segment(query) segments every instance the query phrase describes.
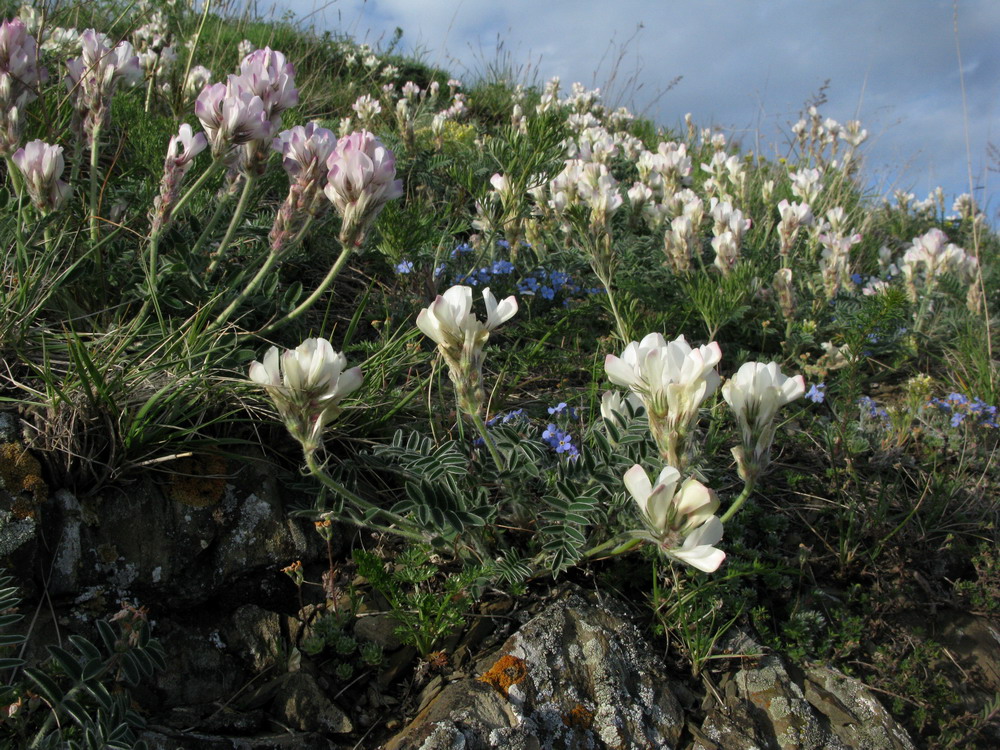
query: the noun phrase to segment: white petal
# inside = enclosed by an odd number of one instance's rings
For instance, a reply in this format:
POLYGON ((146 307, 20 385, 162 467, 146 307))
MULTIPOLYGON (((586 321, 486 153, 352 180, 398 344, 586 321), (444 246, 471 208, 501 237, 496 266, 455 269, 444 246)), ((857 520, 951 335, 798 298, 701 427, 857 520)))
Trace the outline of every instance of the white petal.
POLYGON ((634 369, 617 357, 613 355, 607 355, 605 362, 605 370, 608 377, 611 382, 617 385, 628 387, 633 387, 637 382, 637 380, 634 369))
POLYGON ((715 572, 723 562, 726 556, 724 552, 713 547, 709 546, 700 546, 690 550, 673 550, 669 552, 671 556, 704 572, 709 573, 715 572))
POLYGON ((639 464, 635 464, 624 474, 623 479, 625 485, 635 501, 639 504, 640 508, 645 512, 648 498, 652 491, 652 485, 644 469, 639 464))

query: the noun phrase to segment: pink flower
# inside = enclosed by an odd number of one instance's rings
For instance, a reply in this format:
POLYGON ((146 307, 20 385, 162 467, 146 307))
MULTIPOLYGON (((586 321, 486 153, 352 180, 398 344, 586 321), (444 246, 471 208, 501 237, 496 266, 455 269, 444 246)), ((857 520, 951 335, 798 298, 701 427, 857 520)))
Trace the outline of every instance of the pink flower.
POLYGON ((195 103, 195 112, 206 132, 214 156, 224 155, 234 146, 265 139, 271 134, 271 124, 266 114, 262 99, 244 87, 237 76, 229 76, 228 82, 209 85, 204 88, 195 103))
POLYGON ((59 178, 64 170, 63 147, 55 145, 51 145, 40 140, 34 140, 15 152, 11 158, 23 174, 28 192, 34 205, 43 213, 56 210, 62 206, 71 191, 70 186, 59 178))
POLYGON ((311 122, 304 126, 296 126, 279 134, 272 143, 272 148, 283 155, 283 167, 291 178, 304 177, 309 180, 318 182, 324 178, 328 169, 326 165, 337 145, 337 139, 333 132, 320 126, 315 122, 311 122))
POLYGON ((261 99, 268 118, 276 130, 280 125, 280 114, 285 110, 298 104, 299 97, 294 78, 294 65, 288 63, 284 54, 268 47, 250 53, 241 61, 239 77, 245 88, 261 99))
POLYGON ((363 130, 352 134, 340 140, 327 162, 329 170, 325 193, 343 217, 342 240, 349 240, 357 246, 387 201, 403 196, 402 181, 395 179, 395 159, 393 153, 383 145, 379 139, 369 132, 363 130))

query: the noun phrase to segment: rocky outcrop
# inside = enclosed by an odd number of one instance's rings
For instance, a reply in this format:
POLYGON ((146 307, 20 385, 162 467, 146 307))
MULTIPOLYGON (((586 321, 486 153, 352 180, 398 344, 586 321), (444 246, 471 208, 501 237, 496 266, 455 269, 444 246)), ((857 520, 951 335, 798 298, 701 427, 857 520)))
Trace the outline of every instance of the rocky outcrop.
POLYGON ((724 675, 718 687, 720 700, 713 706, 699 729, 692 730, 696 738, 691 750, 746 750, 750 748, 772 748, 784 750, 832 750, 854 748, 869 750, 912 750, 914 746, 907 733, 888 713, 862 683, 827 667, 812 667, 795 676, 778 654, 768 653, 745 631, 734 628, 720 645, 724 652, 742 660, 740 668, 724 675))
POLYGON ((684 728, 681 707, 671 690, 666 670, 628 619, 573 595, 548 607, 509 639, 498 652, 479 664, 478 676, 459 680, 444 687, 401 734, 386 744, 387 750, 431 750, 460 747, 470 750, 493 748, 517 749, 597 747, 620 748, 675 748, 684 728))

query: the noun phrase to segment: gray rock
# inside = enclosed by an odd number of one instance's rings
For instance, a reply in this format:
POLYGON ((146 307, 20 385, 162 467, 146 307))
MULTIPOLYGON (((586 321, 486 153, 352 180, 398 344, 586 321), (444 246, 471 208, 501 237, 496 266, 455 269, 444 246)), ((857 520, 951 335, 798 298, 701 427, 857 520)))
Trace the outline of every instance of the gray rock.
POLYGON ((247 681, 250 677, 242 668, 238 660, 224 651, 217 633, 189 625, 182 626, 170 621, 164 620, 158 623, 156 634, 168 655, 165 670, 155 673, 155 686, 160 693, 162 708, 208 704, 228 701, 247 681))
POLYGON ((357 638, 373 642, 382 647, 384 651, 393 651, 403 645, 395 632, 400 623, 388 614, 373 614, 359 616, 354 625, 354 634, 357 638))
POLYGON ((353 725, 345 713, 331 702, 311 675, 300 671, 287 675, 276 693, 271 706, 271 712, 284 722, 298 730, 331 734, 346 734, 353 731, 353 725))
POLYGON ((148 475, 129 484, 107 489, 82 504, 65 491, 57 492, 56 503, 48 502, 55 512, 52 534, 58 541, 53 594, 74 595, 98 585, 117 597, 138 596, 172 608, 190 608, 221 597, 236 604, 241 596, 257 595, 269 586, 277 593, 289 593, 289 582, 278 570, 293 561, 326 560, 325 546, 308 521, 288 519, 274 473, 246 464, 236 477, 186 477, 155 481, 148 475), (196 484, 202 478, 207 487, 196 484))
POLYGON ((160 727, 150 727, 141 733, 139 738, 145 741, 151 750, 335 750, 336 746, 326 738, 313 733, 289 733, 236 737, 215 735, 203 732, 181 732, 160 727))
POLYGON ((863 683, 829 667, 817 666, 806 670, 804 682, 804 693, 808 702, 826 718, 833 733, 849 747, 864 750, 878 750, 882 749, 907 750, 914 747, 909 735, 891 716, 863 683))
POLYGON ((652 655, 637 630, 626 618, 590 604, 575 594, 549 607, 514 634, 494 656, 482 663, 478 680, 464 679, 447 686, 402 733, 386 744, 387 750, 430 750, 461 747, 467 750, 597 747, 672 748, 680 737, 683 721, 679 704, 670 690, 664 665, 652 655))
POLYGON ((252 604, 240 606, 233 614, 229 626, 225 628, 222 635, 228 646, 253 665, 255 671, 259 672, 276 665, 279 659, 279 650, 284 640, 281 631, 281 616, 252 604))
POLYGON ((746 664, 721 682, 722 703, 711 708, 697 735, 692 750, 748 750, 752 748, 779 748, 783 750, 832 750, 852 748, 905 750, 914 747, 907 733, 881 706, 864 685, 833 670, 820 667, 810 669, 802 680, 793 679, 780 656, 768 653, 746 632, 734 627, 719 644, 728 653, 745 656, 746 664))

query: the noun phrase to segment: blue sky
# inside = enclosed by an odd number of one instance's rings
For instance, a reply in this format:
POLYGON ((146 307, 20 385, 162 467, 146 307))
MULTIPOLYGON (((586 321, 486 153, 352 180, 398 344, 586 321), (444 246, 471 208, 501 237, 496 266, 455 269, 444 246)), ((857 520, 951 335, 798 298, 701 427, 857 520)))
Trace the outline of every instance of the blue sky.
POLYGON ((549 0, 449 0, 277 0, 278 7, 289 8, 317 27, 351 35, 357 42, 386 43, 397 25, 404 30, 401 48, 470 82, 499 59, 540 82, 558 74, 565 85, 575 81, 603 88, 608 98, 669 127, 678 127, 688 111, 699 125, 717 124, 744 146, 767 155, 785 154, 789 129, 809 100, 828 82, 820 112, 841 122, 859 118, 870 134, 865 149, 868 184, 880 194, 904 188, 922 199, 939 184, 950 198, 969 189, 964 115, 955 32, 956 19, 967 100, 969 147, 976 198, 995 220, 999 202, 991 199, 1000 175, 987 169, 1000 167, 987 153, 988 144, 1000 142, 1000 0, 831 0, 549 0), (617 80, 608 85, 614 62, 620 57, 617 80))

